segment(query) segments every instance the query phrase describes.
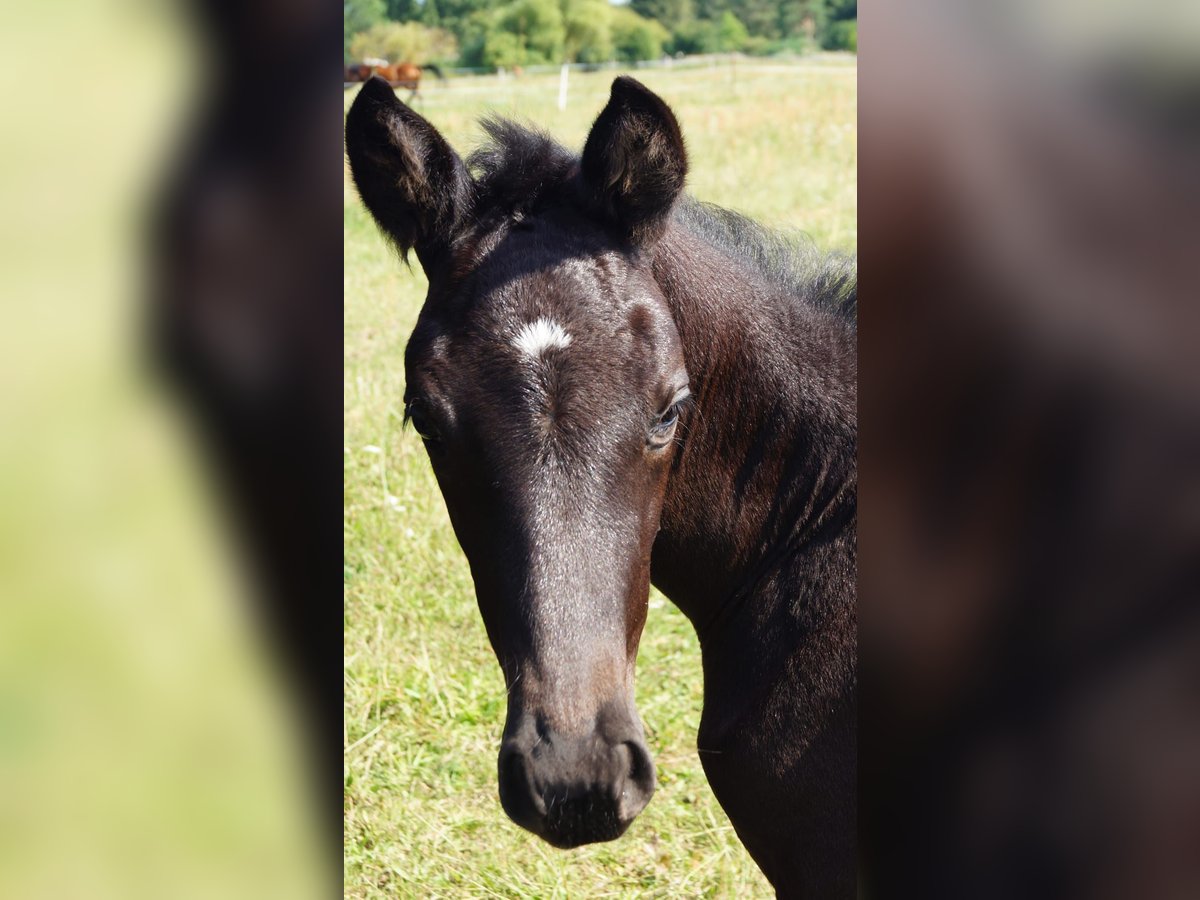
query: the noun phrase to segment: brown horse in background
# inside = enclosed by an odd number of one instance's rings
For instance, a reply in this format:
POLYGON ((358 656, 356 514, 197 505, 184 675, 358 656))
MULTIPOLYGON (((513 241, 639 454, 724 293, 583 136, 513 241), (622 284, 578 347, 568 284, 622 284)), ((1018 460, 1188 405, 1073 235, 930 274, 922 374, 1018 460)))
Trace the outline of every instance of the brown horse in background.
POLYGON ((406 88, 410 89, 409 102, 417 96, 423 71, 428 70, 434 73, 441 81, 445 79, 439 67, 433 64, 417 65, 410 62, 390 64, 383 60, 367 60, 360 63, 344 67, 344 83, 366 82, 373 74, 385 79, 392 88, 406 88))

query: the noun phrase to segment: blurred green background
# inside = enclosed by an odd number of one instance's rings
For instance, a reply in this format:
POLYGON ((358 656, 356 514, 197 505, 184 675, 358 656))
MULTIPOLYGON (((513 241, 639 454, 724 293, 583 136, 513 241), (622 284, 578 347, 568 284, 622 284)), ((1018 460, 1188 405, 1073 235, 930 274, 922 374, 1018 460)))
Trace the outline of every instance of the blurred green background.
POLYGON ((144 217, 191 106, 199 58, 194 31, 172 5, 149 2, 58 2, 4 5, 0 13, 0 79, 4 84, 0 141, 0 290, 4 298, 4 324, 0 331, 0 897, 25 898, 316 897, 328 877, 308 799, 309 789, 283 687, 253 627, 225 518, 204 475, 206 465, 176 404, 151 374, 143 326, 145 296, 144 217))
POLYGON ((382 57, 392 63, 406 62, 486 69, 579 63, 634 62, 687 55, 741 53, 759 57, 772 57, 826 50, 857 51, 857 0, 575 0, 353 0, 343 3, 343 47, 347 63, 382 57))

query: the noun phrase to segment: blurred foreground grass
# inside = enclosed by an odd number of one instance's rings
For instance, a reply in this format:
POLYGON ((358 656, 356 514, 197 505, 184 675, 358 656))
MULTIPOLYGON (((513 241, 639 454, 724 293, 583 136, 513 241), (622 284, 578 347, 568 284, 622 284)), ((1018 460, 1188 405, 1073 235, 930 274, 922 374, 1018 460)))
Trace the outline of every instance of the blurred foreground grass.
MULTIPOLYGON (((495 759, 505 711, 504 683, 477 612, 468 568, 454 537, 424 452, 411 430, 402 430, 403 350, 427 286, 418 266, 410 273, 387 248, 348 184, 345 195, 345 794, 345 875, 347 896, 364 899, 400 896, 608 897, 768 896, 769 887, 740 844, 705 781, 694 746, 702 695, 698 648, 690 624, 655 593, 639 655, 637 701, 656 763, 660 786, 649 807, 620 840, 562 853, 521 831, 504 816, 497 797, 495 759)), ((856 243, 856 64, 835 55, 788 65, 725 67, 636 73, 671 104, 681 121, 691 156, 690 190, 696 197, 736 208, 766 223, 803 230, 820 246, 853 250, 856 243)), ((577 150, 608 95, 613 72, 571 75, 568 107, 557 110, 557 76, 429 82, 417 107, 465 154, 481 140, 476 120, 489 111, 531 121, 577 150)))

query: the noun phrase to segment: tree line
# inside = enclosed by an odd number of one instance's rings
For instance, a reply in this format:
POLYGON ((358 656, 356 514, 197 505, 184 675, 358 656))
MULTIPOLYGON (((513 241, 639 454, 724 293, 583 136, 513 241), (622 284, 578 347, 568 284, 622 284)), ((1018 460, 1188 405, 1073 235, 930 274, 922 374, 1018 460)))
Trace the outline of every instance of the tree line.
POLYGON ((818 48, 857 51, 857 0, 635 0, 619 5, 603 0, 410 0, 344 0, 344 54, 347 62, 376 57, 395 62, 433 63, 474 68, 489 68, 568 63, 633 62, 680 54, 740 52, 758 55, 807 51, 818 48))

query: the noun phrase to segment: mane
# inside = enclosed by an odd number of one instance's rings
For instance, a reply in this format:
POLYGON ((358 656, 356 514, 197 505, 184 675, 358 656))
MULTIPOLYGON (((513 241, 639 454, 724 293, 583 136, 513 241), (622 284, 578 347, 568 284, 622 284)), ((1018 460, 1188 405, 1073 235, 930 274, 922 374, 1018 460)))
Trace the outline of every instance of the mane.
MULTIPOLYGON (((854 323, 857 310, 856 259, 850 255, 819 250, 806 235, 769 229, 736 212, 686 196, 675 205, 674 221, 733 257, 802 302, 854 323)), ((494 116, 481 121, 488 140, 466 160, 476 181, 474 209, 477 218, 498 214, 518 219, 546 202, 561 199, 580 166, 580 158, 538 128, 494 116)))
POLYGON ((770 229, 732 210, 686 197, 675 206, 675 220, 692 232, 728 253, 772 283, 811 306, 828 311, 854 324, 857 311, 857 270, 855 257, 847 254, 820 250, 805 234, 770 229))

